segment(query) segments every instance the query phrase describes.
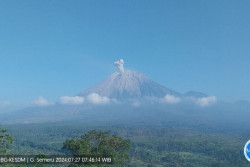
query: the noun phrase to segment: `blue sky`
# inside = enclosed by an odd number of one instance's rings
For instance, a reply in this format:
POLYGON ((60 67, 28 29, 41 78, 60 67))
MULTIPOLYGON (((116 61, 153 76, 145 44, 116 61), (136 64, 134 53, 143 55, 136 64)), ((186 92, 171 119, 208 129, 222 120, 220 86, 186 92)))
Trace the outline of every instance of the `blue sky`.
POLYGON ((0 74, 1 78, 0 87, 0 102, 9 101, 14 104, 27 104, 41 96, 55 102, 59 97, 67 95, 72 96, 100 81, 116 70, 112 63, 122 57, 125 61, 125 67, 143 73, 150 78, 167 87, 182 92, 193 90, 200 91, 227 101, 234 101, 242 99, 250 100, 250 4, 249 0, 234 1, 230 0, 194 0, 190 1, 182 0, 173 1, 169 0, 139 0, 115 1, 107 0, 103 1, 87 0, 32 0, 18 1, 0 1, 0 74))

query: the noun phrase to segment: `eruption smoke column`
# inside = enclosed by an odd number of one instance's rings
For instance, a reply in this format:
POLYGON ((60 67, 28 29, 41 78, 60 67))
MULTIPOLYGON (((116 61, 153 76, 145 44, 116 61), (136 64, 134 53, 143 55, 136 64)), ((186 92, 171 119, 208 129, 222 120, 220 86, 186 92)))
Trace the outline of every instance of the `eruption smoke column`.
POLYGON ((124 66, 123 68, 124 62, 124 61, 125 60, 121 59, 115 62, 114 63, 115 67, 116 65, 117 67, 121 73, 124 72, 124 66))

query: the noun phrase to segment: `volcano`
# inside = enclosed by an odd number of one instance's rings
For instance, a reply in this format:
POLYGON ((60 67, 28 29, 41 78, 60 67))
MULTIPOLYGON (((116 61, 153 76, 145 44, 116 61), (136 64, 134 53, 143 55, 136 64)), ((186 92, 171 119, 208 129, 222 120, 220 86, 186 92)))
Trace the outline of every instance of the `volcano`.
POLYGON ((124 69, 123 65, 125 60, 121 59, 113 63, 118 67, 118 71, 112 74, 101 82, 89 88, 78 94, 78 96, 86 97, 91 94, 95 93, 103 97, 114 98, 122 101, 132 99, 158 98, 162 98, 167 95, 171 95, 175 97, 193 97, 197 98, 206 97, 208 96, 205 94, 200 92, 192 91, 182 94, 178 92, 168 88, 150 79, 144 75, 138 72, 124 69))
POLYGON ((105 96, 110 98, 123 99, 135 99, 149 97, 163 97, 167 94, 170 94, 176 96, 181 96, 181 94, 173 90, 167 88, 149 79, 149 78, 142 74, 135 71, 127 70, 123 70, 125 71, 116 72, 111 75, 103 81, 94 86, 87 89, 78 95, 82 96, 86 96, 92 93, 96 93, 100 95, 101 96, 105 96))
POLYGON ((91 118, 94 118, 106 121, 123 121, 132 120, 146 122, 159 122, 159 119, 163 118, 165 123, 167 118, 171 121, 179 119, 182 116, 184 120, 188 117, 192 116, 191 112, 185 112, 190 110, 195 116, 203 114, 200 110, 206 110, 205 106, 209 106, 215 103, 216 99, 215 97, 210 97, 203 93, 192 91, 183 94, 168 88, 150 79, 141 73, 127 69, 124 69, 124 60, 120 59, 114 63, 118 68, 118 70, 99 83, 74 96, 65 96, 69 101, 67 103, 60 101, 50 105, 38 106, 33 106, 1 115, 0 120, 10 123, 24 123, 65 121, 66 120, 70 121, 74 120, 89 121, 95 121, 91 118), (75 103, 75 98, 82 101, 79 103, 75 103), (153 117, 155 117, 155 121, 151 121, 153 117), (161 115, 164 117, 159 117, 156 115, 161 115), (141 116, 145 114, 145 118, 141 116))

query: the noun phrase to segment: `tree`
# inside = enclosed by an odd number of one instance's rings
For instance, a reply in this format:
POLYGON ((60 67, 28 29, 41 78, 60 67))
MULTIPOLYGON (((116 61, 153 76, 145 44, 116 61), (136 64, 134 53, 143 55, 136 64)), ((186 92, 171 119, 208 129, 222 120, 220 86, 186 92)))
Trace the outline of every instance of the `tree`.
POLYGON ((129 158, 130 145, 130 141, 121 137, 115 135, 111 135, 110 132, 106 132, 93 130, 88 132, 88 133, 83 135, 79 138, 75 137, 71 139, 69 139, 64 142, 63 149, 68 150, 68 151, 71 155, 78 156, 84 156, 103 157, 112 157, 112 165, 119 166, 125 166, 126 162, 129 158))
POLYGON ((2 129, 0 125, 0 154, 2 154, 2 155, 7 153, 7 150, 12 143, 13 141, 12 135, 11 137, 8 133, 7 135, 7 131, 6 129, 2 129))

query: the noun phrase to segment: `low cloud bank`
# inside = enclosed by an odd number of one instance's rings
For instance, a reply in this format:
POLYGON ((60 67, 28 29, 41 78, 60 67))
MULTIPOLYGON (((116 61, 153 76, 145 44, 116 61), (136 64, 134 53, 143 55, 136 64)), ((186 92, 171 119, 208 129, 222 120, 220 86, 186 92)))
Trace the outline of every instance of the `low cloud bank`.
POLYGON ((60 103, 63 104, 72 105, 83 104, 85 100, 84 97, 76 96, 71 96, 73 97, 69 96, 64 96, 60 98, 60 103))
POLYGON ((141 102, 139 101, 132 101, 131 105, 135 107, 137 107, 141 106, 141 102))
POLYGON ((162 103, 175 104, 182 102, 188 101, 192 103, 194 103, 199 106, 201 107, 205 107, 210 106, 216 103, 217 102, 217 98, 214 96, 210 96, 198 98, 194 97, 177 97, 173 95, 169 94, 166 94, 166 96, 162 98, 158 99, 158 101, 162 103))
POLYGON ((117 100, 108 98, 109 97, 99 95, 98 93, 93 93, 89 94, 89 95, 85 97, 79 96, 66 96, 60 97, 60 102, 61 104, 70 105, 77 105, 87 103, 95 105, 104 104, 108 104, 112 102, 117 103, 117 100))
POLYGON ((33 104, 39 106, 49 106, 55 104, 52 102, 50 102, 46 99, 42 97, 37 98, 39 99, 33 101, 33 104))
MULTIPOLYGON (((115 99, 107 97, 108 96, 102 96, 97 93, 92 93, 85 97, 79 96, 64 96, 60 97, 59 103, 61 104, 68 105, 78 105, 87 103, 88 104, 99 105, 113 104, 118 104, 123 103, 115 99)), ((214 104, 217 102, 217 98, 214 96, 210 96, 198 98, 192 97, 178 97, 170 94, 166 94, 163 98, 148 98, 147 100, 151 101, 153 103, 162 103, 173 104, 177 104, 181 102, 186 102, 193 103, 201 107, 206 107, 214 104)), ((46 99, 42 97, 37 98, 39 99, 33 101, 33 104, 37 106, 47 106, 54 105, 54 102, 51 102, 46 99)), ((137 107, 141 106, 144 102, 139 100, 135 100, 131 102, 131 106, 137 107)), ((12 104, 8 101, 4 101, 0 106, 2 107, 11 105, 12 104)))
POLYGON ((216 103, 217 102, 217 98, 214 96, 207 96, 209 97, 204 97, 196 99, 196 102, 199 106, 204 107, 209 106, 216 103))
POLYGON ((105 96, 100 96, 100 95, 96 93, 92 93, 88 95, 87 98, 88 102, 92 103, 93 104, 106 104, 110 103, 111 100, 107 97, 105 96))
POLYGON ((159 100, 162 102, 163 102, 171 104, 175 104, 180 102, 181 100, 182 99, 173 95, 168 94, 163 98, 159 100))

